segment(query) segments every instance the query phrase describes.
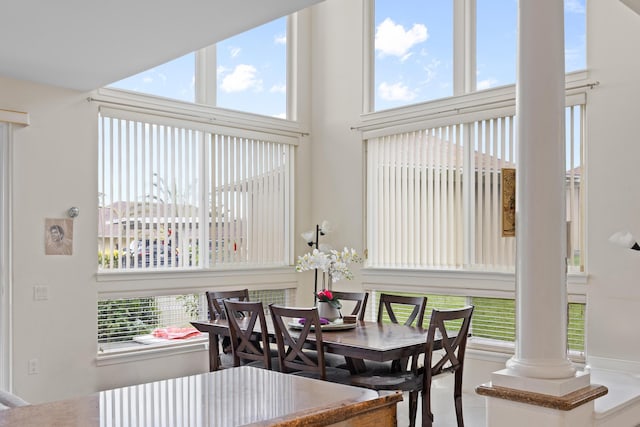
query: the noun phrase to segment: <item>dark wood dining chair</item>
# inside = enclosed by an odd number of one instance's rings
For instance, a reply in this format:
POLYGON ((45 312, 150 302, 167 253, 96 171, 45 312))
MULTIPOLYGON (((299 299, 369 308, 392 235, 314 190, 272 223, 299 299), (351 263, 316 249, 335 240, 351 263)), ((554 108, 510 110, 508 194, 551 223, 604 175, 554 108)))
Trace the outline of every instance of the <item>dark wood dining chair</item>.
POLYGON ((225 315, 224 307, 222 300, 229 299, 240 301, 250 301, 248 289, 241 289, 243 290, 219 291, 207 291, 206 294, 210 320, 214 320, 219 318, 224 319, 225 315))
POLYGON ((414 326, 423 327, 424 317, 427 301, 427 296, 413 296, 397 295, 382 293, 380 296, 377 319, 378 322, 382 322, 385 314, 387 315, 392 323, 399 323, 397 314, 402 310, 411 310, 404 324, 407 326, 414 326))
POLYGON ((444 373, 455 373, 453 395, 458 427, 463 427, 462 386, 464 360, 468 335, 474 307, 470 306, 462 309, 448 310, 433 309, 430 322, 424 352, 424 366, 418 367, 417 357, 412 357, 411 371, 405 372, 391 373, 383 375, 365 375, 352 377, 352 384, 376 390, 400 390, 409 392, 409 412, 410 426, 414 427, 417 412, 418 394, 422 392, 422 425, 431 427, 433 423, 433 415, 431 408, 430 390, 433 378, 444 373), (434 341, 437 336, 442 336, 442 351, 434 352, 434 341))
MULTIPOLYGON (((352 301, 356 303, 353 308, 349 314, 357 316, 358 320, 364 320, 365 313, 368 299, 368 292, 352 292, 332 291, 333 295, 340 301, 352 301)), ((342 312, 343 315, 347 313, 342 312)))
MULTIPOLYGON (((240 289, 242 290, 219 291, 205 291, 206 296, 210 320, 223 319, 226 317, 223 304, 223 299, 231 299, 239 301, 249 301, 249 293, 248 289, 240 289)), ((226 336, 219 336, 219 340, 221 349, 220 356, 220 362, 223 367, 228 367, 234 363, 227 357, 232 351, 230 337, 226 336)))
POLYGON ((273 321, 277 346, 280 371, 288 373, 335 382, 348 384, 350 374, 347 370, 326 366, 321 327, 319 315, 316 307, 306 308, 285 307, 274 304, 269 304, 270 311, 273 321), (301 327, 290 328, 289 322, 297 322, 301 327), (309 340, 309 336, 314 338, 309 340))
POLYGON ((233 358, 233 366, 237 366, 246 365, 278 370, 277 358, 272 357, 263 303, 259 302, 223 300, 224 307, 228 321, 233 358))
MULTIPOLYGON (((402 323, 406 326, 423 326, 424 318, 427 302, 427 296, 411 296, 382 293, 380 296, 377 318, 377 323, 382 323, 386 314, 392 323, 399 323, 398 317, 402 318, 401 313, 408 313, 406 320, 402 323)), ((409 361, 409 357, 387 362, 366 361, 367 370, 376 373, 406 371, 409 361)))

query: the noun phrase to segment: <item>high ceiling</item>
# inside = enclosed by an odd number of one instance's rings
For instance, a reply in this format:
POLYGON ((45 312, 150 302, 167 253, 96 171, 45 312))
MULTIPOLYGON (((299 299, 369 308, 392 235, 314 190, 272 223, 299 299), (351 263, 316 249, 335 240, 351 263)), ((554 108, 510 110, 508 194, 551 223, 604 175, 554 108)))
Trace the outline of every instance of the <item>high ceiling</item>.
POLYGON ((113 0, 98 3, 94 0, 11 0, 0 2, 0 76, 8 77, 84 91, 92 90, 153 67, 251 28, 317 3, 323 0, 113 0))

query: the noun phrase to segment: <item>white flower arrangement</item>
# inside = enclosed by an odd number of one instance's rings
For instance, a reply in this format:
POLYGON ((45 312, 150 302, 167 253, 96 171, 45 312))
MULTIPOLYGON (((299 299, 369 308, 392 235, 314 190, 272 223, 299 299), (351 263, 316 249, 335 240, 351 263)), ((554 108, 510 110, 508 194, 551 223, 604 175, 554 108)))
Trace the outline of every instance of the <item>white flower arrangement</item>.
POLYGON ((344 247, 343 251, 331 250, 327 252, 315 249, 313 251, 299 257, 296 266, 296 271, 300 272, 309 270, 316 269, 328 274, 331 282, 343 279, 349 280, 353 279, 353 273, 348 266, 352 263, 357 263, 362 262, 362 258, 358 254, 353 248, 344 247))

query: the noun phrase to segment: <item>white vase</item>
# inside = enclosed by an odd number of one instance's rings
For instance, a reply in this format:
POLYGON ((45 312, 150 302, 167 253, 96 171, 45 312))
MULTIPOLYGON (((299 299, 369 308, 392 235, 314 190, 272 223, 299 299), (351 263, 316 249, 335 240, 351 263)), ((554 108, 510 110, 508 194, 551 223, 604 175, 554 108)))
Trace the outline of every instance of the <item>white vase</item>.
POLYGON ((340 318, 340 311, 329 303, 328 302, 318 301, 317 305, 319 317, 324 318, 332 322, 340 318))

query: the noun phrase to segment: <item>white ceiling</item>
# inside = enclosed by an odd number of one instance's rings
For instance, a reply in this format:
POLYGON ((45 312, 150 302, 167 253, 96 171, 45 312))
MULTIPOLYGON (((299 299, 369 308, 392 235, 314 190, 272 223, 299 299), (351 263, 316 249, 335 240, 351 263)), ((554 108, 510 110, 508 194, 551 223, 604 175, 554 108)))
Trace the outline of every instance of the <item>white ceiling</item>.
POLYGON ((85 91, 92 90, 153 67, 251 28, 317 3, 323 0, 111 0, 98 2, 94 0, 11 0, 0 2, 0 76, 8 77, 85 91))

